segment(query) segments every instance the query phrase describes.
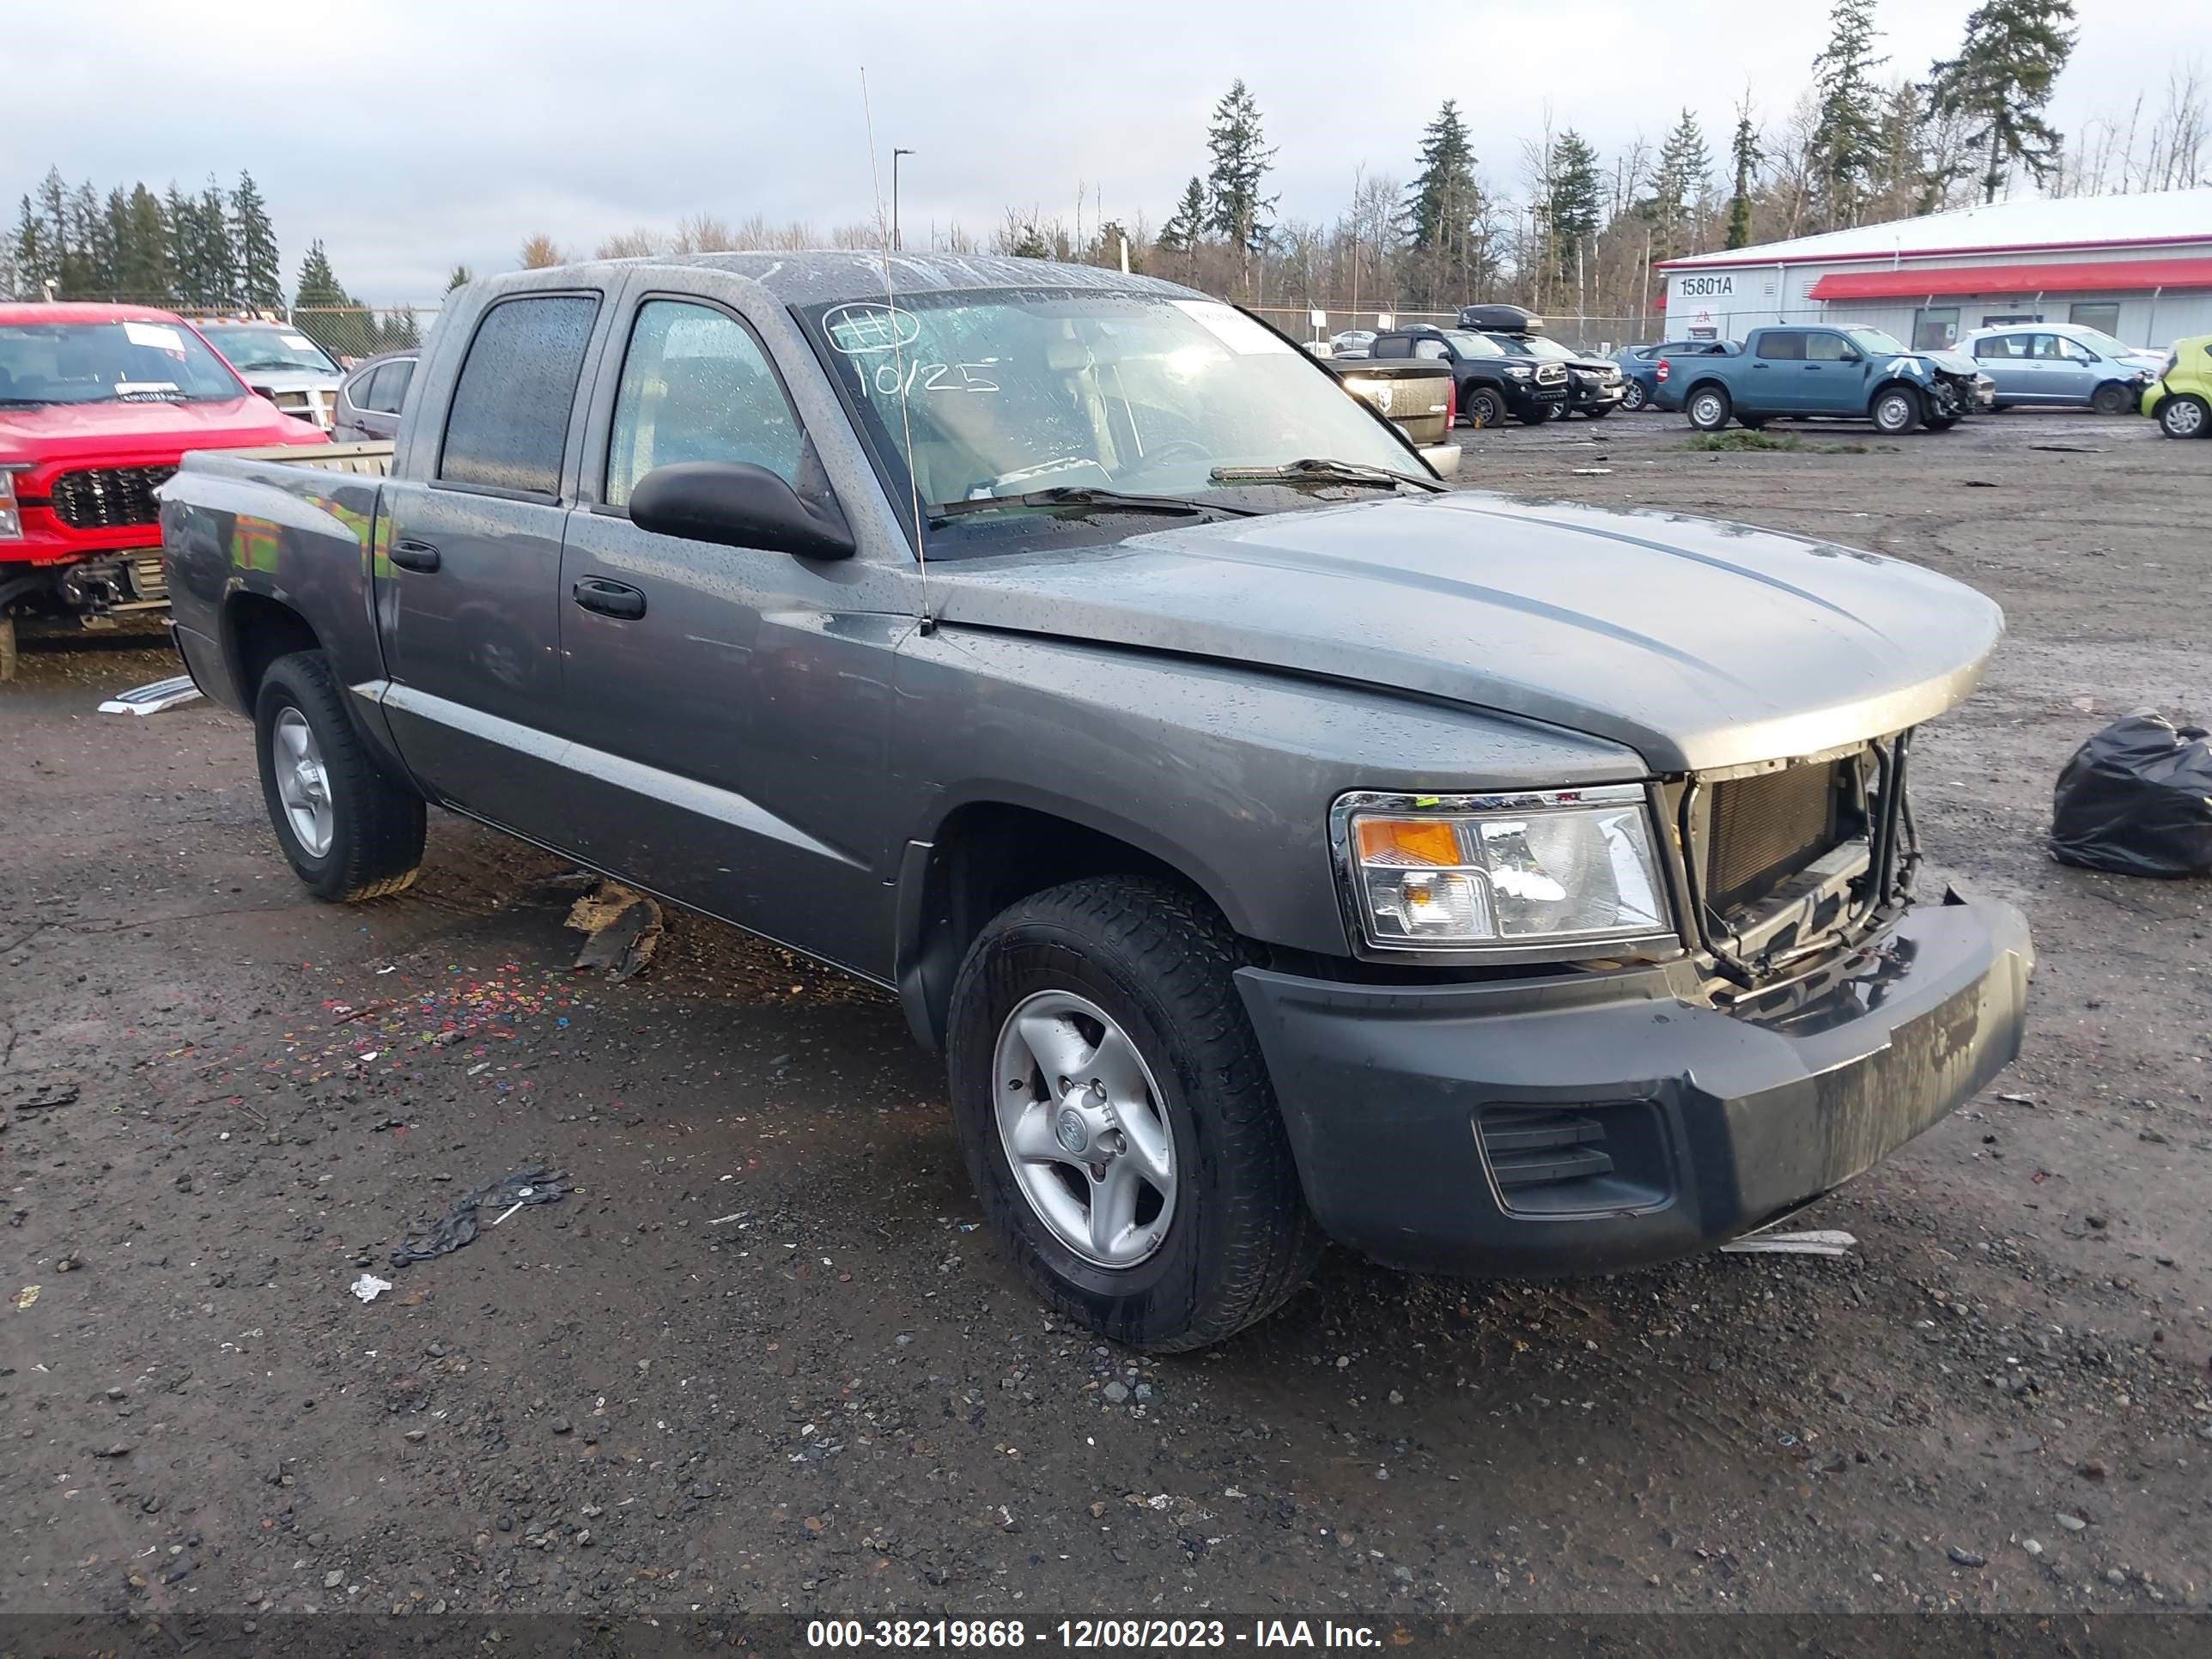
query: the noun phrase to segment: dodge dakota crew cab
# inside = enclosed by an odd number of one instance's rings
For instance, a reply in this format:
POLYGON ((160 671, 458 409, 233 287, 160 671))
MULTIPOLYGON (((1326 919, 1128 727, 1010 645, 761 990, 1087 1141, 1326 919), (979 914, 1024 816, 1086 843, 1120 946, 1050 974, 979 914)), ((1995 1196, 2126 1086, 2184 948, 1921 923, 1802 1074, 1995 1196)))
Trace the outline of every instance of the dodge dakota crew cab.
POLYGON ((253 720, 266 805, 282 852, 314 894, 356 899, 404 887, 423 853, 426 800, 473 817, 894 989, 918 1038, 946 1051, 952 1119, 984 1209, 1051 1303, 1101 1333, 1164 1350, 1216 1340, 1278 1305, 1301 1281, 1324 1234, 1405 1267, 1480 1273, 1579 1273, 1666 1260, 1770 1222, 1860 1173, 1980 1089, 2017 1050, 2031 949, 2021 918, 2002 904, 1914 892, 1920 857, 1907 799, 1914 730, 1967 695, 2002 630, 1994 605, 1913 564, 1748 527, 1446 489, 1399 433, 1305 353, 1237 310, 1165 282, 1021 259, 787 252, 589 264, 480 282, 451 297, 420 365, 386 476, 196 454, 161 492, 177 641, 201 686, 253 720))
POLYGON ((1953 351, 1913 351, 1880 329, 1858 326, 1792 326, 1755 328, 1740 348, 1692 358, 1674 358, 1655 380, 1651 400, 1662 410, 1684 411, 1691 424, 1705 431, 1721 431, 1733 419, 1754 428, 1774 418, 1841 418, 1869 421, 1884 434, 1900 435, 1921 427, 1945 430, 1969 414, 1993 407, 1995 385, 1971 358, 1953 351))

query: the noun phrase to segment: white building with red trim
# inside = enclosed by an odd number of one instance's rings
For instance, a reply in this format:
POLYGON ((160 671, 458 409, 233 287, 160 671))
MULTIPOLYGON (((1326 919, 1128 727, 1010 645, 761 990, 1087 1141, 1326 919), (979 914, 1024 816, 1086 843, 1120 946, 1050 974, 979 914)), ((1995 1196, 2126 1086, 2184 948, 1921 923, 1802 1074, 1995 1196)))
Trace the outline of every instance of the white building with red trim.
POLYGON ((2031 322, 2073 322, 2099 328, 2131 344, 2163 349, 2177 338, 2212 333, 2212 187, 2123 196, 2015 199, 1752 247, 1696 254, 1664 262, 1666 337, 1739 339, 1765 324, 1825 321, 1876 325, 1923 349, 1947 345, 1977 328, 2031 322))

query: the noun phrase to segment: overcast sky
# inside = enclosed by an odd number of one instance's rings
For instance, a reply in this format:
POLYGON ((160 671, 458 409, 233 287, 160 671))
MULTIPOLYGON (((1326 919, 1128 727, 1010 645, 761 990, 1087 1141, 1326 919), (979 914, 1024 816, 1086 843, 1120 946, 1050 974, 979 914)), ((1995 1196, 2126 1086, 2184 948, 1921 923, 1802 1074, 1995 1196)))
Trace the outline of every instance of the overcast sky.
MULTIPOLYGON (((986 233, 1013 204, 1073 219, 1080 184, 1086 216, 1164 218, 1185 179, 1204 168, 1207 114, 1236 76, 1253 88, 1273 145, 1279 216, 1329 220, 1345 205, 1358 167, 1407 179, 1420 130, 1445 96, 1461 100, 1486 176, 1518 193, 1521 147, 1550 114, 1610 153, 1640 133, 1656 143, 1686 101, 1701 117, 1717 162, 1747 84, 1763 119, 1784 117, 1826 33, 1826 0, 1401 0, 1393 4, 1124 0, 1109 6, 946 0, 885 5, 848 0, 629 0, 620 7, 485 0, 359 0, 350 4, 85 0, 33 8, 19 1, 9 34, 0 180, 9 206, 53 163, 74 183, 199 181, 250 169, 271 204, 289 284, 307 243, 322 239, 343 283, 374 303, 434 301, 456 262, 483 272, 511 266, 521 240, 539 230, 585 253, 605 234, 707 210, 735 224, 751 213, 830 226, 875 216, 860 77, 866 68, 878 149, 904 146, 902 216, 909 246, 949 220, 986 233)), ((2154 106, 2171 64, 2199 58, 2212 70, 2212 5, 2167 0, 2077 0, 2081 39, 2056 101, 2062 126, 2123 107, 2148 86, 2154 106)), ((1893 70, 1917 74, 1954 46, 1974 0, 1882 0, 1878 14, 1893 70)))

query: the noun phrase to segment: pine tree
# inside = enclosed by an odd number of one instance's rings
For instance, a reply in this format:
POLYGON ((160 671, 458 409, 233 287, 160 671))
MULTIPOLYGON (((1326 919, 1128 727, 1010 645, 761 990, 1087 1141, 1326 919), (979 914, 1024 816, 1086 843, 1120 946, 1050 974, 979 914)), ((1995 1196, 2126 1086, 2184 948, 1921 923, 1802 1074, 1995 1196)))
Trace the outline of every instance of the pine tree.
POLYGON ((216 307, 235 306, 241 296, 240 263, 230 219, 228 199, 211 173, 207 180, 198 204, 198 218, 206 283, 210 293, 204 302, 216 307))
POLYGON ((1207 133, 1212 165, 1208 177, 1207 228, 1222 234, 1231 246, 1248 254, 1263 249, 1273 231, 1262 216, 1274 206, 1277 198, 1262 198, 1259 191, 1276 151, 1266 146, 1259 110, 1243 81, 1240 77, 1216 106, 1207 133))
POLYGON ((1764 158, 1752 118, 1748 94, 1739 110, 1739 118, 1730 149, 1735 176, 1724 246, 1735 250, 1749 245, 1752 233, 1753 187, 1764 158))
POLYGON ((170 229, 160 199, 142 182, 135 185, 127 201, 128 236, 118 240, 117 285, 125 296, 146 303, 169 305, 175 302, 175 279, 172 259, 170 229))
POLYGON ((465 263, 455 266, 450 274, 445 289, 446 293, 450 294, 467 285, 475 280, 471 270, 465 263))
POLYGON ((62 267, 61 292, 64 297, 79 299, 104 299, 112 295, 114 275, 114 248, 102 202, 94 185, 88 179, 70 195, 67 206, 68 237, 62 267))
POLYGON ((1875 0, 1834 0, 1828 44, 1813 62, 1819 111, 1809 145, 1812 170, 1826 229, 1846 228, 1856 223, 1879 154, 1875 92, 1870 72, 1887 59, 1873 54, 1875 0))
POLYGON ((1929 98, 1936 112, 1963 116, 1970 124, 1969 145, 1982 154, 1984 201, 1992 203, 2004 187, 2014 164, 2025 167, 2038 185, 2045 185, 2059 164, 2063 137, 2043 118, 2057 77, 2066 64, 2077 36, 2074 0, 1986 0, 1968 17, 1960 55, 1933 65, 1929 98))
POLYGON ((36 300, 45 298, 44 284, 56 277, 54 257, 45 223, 27 194, 21 198, 18 226, 11 240, 15 285, 22 298, 36 300))
POLYGON ((1174 213, 1162 227, 1157 244, 1164 250, 1188 253, 1202 241, 1206 222, 1206 203, 1204 182, 1194 175, 1188 182, 1174 213))
POLYGON ((320 240, 313 240, 302 259, 294 302, 300 307, 343 307, 354 303, 339 285, 320 240))
POLYGON ((1483 207, 1470 137, 1454 100, 1446 99, 1423 134, 1420 153, 1421 169, 1407 189, 1404 223, 1408 243, 1428 268, 1432 304, 1440 277, 1466 298, 1474 286, 1472 223, 1483 207))
POLYGON ((189 307, 209 303, 198 205, 194 199, 185 195, 173 179, 166 192, 165 209, 174 294, 179 304, 189 307))
POLYGON ((278 246, 264 202, 249 173, 243 171, 229 198, 229 222, 237 262, 237 280, 240 297, 247 305, 258 307, 281 307, 283 297, 278 246))
POLYGON ((1654 257, 1668 258, 1689 249, 1685 226, 1697 203, 1704 198, 1710 185, 1711 157, 1701 128, 1692 111, 1686 106, 1662 145, 1655 173, 1652 196, 1643 204, 1645 216, 1654 222, 1654 257))
POLYGON ((1562 280, 1574 277, 1598 233, 1602 209, 1601 183, 1596 152, 1573 128, 1568 128, 1555 141, 1547 169, 1545 204, 1553 244, 1554 270, 1562 280))

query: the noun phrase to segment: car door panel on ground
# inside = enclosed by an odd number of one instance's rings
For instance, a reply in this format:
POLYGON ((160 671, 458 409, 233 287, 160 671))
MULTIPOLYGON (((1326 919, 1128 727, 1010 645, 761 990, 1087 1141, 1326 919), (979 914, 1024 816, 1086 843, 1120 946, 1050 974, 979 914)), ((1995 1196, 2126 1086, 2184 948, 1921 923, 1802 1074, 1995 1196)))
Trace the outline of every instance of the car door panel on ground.
POLYGON ((468 346, 446 416, 435 465, 427 483, 392 481, 384 489, 374 574, 390 684, 382 698, 395 741, 410 770, 433 795, 505 825, 560 823, 566 791, 558 756, 562 674, 558 581, 566 505, 562 480, 581 377, 606 306, 602 293, 559 292, 507 297, 484 312, 468 346))
POLYGON ((596 501, 571 515, 562 555, 558 605, 567 731, 574 738, 573 815, 580 856, 665 893, 878 978, 888 978, 884 787, 893 653, 914 618, 882 605, 882 572, 859 560, 806 561, 781 551, 728 546, 647 532, 630 521, 626 505, 637 483, 655 467, 687 461, 739 461, 763 466, 805 493, 827 489, 788 397, 757 337, 734 312, 692 298, 643 295, 627 309, 586 443, 586 480, 596 501))

